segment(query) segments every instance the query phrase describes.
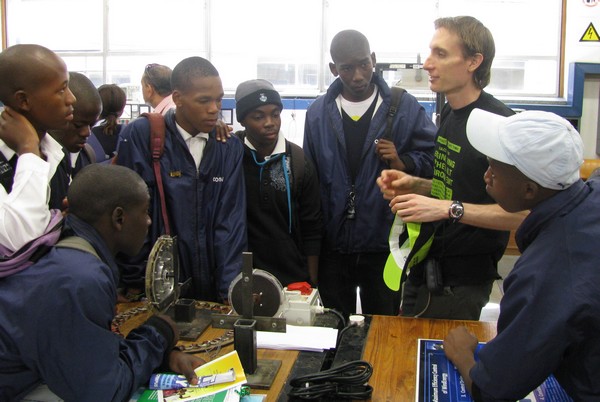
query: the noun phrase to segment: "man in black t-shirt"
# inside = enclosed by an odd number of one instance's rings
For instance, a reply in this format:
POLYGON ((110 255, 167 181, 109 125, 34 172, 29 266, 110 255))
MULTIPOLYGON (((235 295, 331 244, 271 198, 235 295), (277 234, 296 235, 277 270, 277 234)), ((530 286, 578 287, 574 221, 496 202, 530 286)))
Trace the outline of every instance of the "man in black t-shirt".
POLYGON ((483 176, 488 166, 487 158, 471 146, 466 136, 466 123, 471 110, 478 108, 506 116, 514 114, 512 110, 483 90, 490 80, 490 73, 495 51, 493 38, 489 30, 473 17, 438 18, 435 23, 436 30, 430 45, 431 52, 424 64, 424 69, 428 72, 430 88, 435 92, 444 93, 448 102, 443 108, 436 140, 433 180, 419 178, 394 170, 385 170, 377 181, 396 216, 421 230, 433 233, 433 241, 425 259, 411 268, 403 290, 401 315, 435 318, 478 320, 482 308, 488 302, 493 283, 497 276, 497 263, 503 254, 508 240, 508 230, 517 228, 525 214, 510 214, 501 209, 486 192, 483 176), (428 283, 427 276, 440 278, 428 283))

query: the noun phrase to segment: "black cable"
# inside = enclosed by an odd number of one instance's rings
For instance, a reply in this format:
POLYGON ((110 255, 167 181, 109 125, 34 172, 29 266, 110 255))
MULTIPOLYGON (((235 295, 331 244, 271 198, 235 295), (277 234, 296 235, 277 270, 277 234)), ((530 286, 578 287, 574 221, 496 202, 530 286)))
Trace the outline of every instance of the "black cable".
POLYGON ((327 312, 335 314, 339 319, 339 321, 338 328, 342 328, 346 327, 346 321, 343 315, 338 311, 334 309, 325 308, 323 312, 327 312))
POLYGON ((335 398, 342 398, 358 400, 370 399, 372 392, 372 388, 368 383, 373 371, 372 365, 365 361, 352 361, 331 369, 312 374, 307 375, 294 378, 290 381, 291 389, 287 395, 291 397, 297 397, 303 399, 316 399, 327 396, 328 400, 335 398))
POLYGON ((336 341, 335 349, 338 349, 344 333, 350 328, 354 326, 350 325, 349 325, 340 330, 339 329, 338 335, 336 341))

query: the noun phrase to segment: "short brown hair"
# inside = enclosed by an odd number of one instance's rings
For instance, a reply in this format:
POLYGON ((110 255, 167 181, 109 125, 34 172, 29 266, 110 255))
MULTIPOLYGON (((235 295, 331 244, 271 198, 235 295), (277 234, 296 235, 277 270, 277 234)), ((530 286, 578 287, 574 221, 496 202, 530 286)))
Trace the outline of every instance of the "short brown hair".
POLYGON ((495 45, 493 37, 488 28, 475 18, 470 16, 459 16, 455 17, 446 17, 437 19, 434 23, 436 29, 444 28, 456 34, 460 39, 462 43, 464 58, 471 57, 478 53, 482 54, 483 60, 481 64, 477 69, 473 77, 477 87, 483 89, 489 84, 491 76, 491 67, 495 54, 495 45))

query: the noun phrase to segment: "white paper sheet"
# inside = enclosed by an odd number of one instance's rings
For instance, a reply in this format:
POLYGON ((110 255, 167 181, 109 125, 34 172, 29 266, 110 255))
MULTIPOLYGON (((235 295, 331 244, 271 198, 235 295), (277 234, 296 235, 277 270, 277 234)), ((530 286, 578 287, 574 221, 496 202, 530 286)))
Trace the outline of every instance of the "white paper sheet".
POLYGON ((335 348, 338 331, 337 329, 321 327, 286 325, 286 333, 271 332, 263 331, 256 331, 257 348, 294 350, 315 351, 320 352, 327 349, 335 348))

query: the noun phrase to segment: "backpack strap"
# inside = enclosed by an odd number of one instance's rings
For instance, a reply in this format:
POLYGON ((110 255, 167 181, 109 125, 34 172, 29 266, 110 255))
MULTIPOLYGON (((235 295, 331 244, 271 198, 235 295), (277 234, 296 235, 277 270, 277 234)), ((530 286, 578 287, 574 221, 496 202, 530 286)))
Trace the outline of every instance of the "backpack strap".
POLYGON ((101 259, 96 251, 90 243, 86 240, 80 237, 76 236, 70 236, 62 239, 54 246, 57 247, 68 248, 75 249, 89 253, 93 255, 98 259, 101 259))
POLYGON ((29 242, 16 251, 12 251, 0 244, 0 278, 6 277, 25 269, 37 261, 43 256, 56 244, 59 239, 63 225, 63 219, 61 211, 57 209, 52 209, 50 221, 47 226, 43 234, 29 242))
POLYGON ((91 163, 96 163, 97 160, 95 151, 94 150, 92 146, 86 142, 84 145, 83 151, 84 151, 91 163))
POLYGON ((166 132, 164 118, 161 113, 144 113, 139 116, 149 119, 151 134, 151 140, 150 142, 153 168, 160 198, 161 210, 166 236, 171 234, 170 227, 166 205, 164 190, 160 168, 160 159, 164 151, 165 133, 166 132))
POLYGON ((391 130, 392 130, 393 119, 399 107, 402 98, 406 90, 401 87, 395 84, 391 89, 391 98, 390 107, 387 115, 387 119, 386 128, 383 136, 382 137, 383 139, 392 140, 391 130))

